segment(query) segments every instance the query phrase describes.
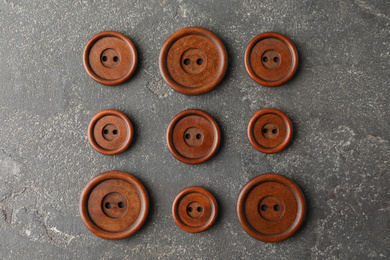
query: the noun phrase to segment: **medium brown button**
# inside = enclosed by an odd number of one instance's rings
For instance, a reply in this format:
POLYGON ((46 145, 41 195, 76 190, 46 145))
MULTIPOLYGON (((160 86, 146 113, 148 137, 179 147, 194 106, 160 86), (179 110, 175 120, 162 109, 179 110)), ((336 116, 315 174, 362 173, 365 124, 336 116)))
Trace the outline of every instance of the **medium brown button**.
POLYGON ((96 151, 105 155, 114 155, 119 154, 125 151, 129 146, 133 138, 133 127, 130 121, 127 116, 120 112, 116 110, 103 110, 96 114, 91 120, 88 127, 88 138, 91 145, 96 151))
POLYGON ((188 187, 180 192, 176 197, 173 203, 172 208, 172 213, 175 223, 183 230, 187 232, 194 233, 198 233, 206 230, 213 225, 217 217, 218 213, 218 206, 215 198, 212 193, 205 189, 201 187, 188 187))
POLYGON ((95 35, 89 40, 84 49, 83 58, 84 66, 89 76, 97 82, 106 85, 118 85, 123 83, 131 77, 135 71, 138 60, 136 49, 132 41, 122 34, 114 31, 105 31, 95 35))
POLYGON ((79 207, 80 215, 84 224, 95 235, 105 239, 114 240, 122 239, 130 236, 137 232, 142 226, 147 218, 149 207, 149 202, 147 193, 141 182, 133 176, 127 173, 119 171, 108 171, 100 174, 91 179, 87 184, 81 193, 79 207))
POLYGON ((236 207, 238 219, 243 229, 250 235, 256 239, 266 242, 278 242, 286 239, 293 235, 301 226, 304 220, 306 212, 306 204, 304 196, 299 187, 290 179, 281 175, 275 174, 265 174, 256 177, 249 181, 242 189, 239 194, 236 207))
POLYGON ((245 66, 248 73, 255 82, 268 87, 274 87, 286 83, 294 74, 297 68, 298 60, 298 54, 293 42, 285 36, 281 34, 273 32, 267 32, 258 35, 250 41, 245 52, 245 66))
POLYGON ((224 45, 220 39, 213 33, 206 29, 198 27, 188 27, 175 32, 165 41, 160 52, 159 63, 160 71, 164 79, 171 88, 180 93, 188 95, 197 95, 205 93, 216 87, 222 79, 226 71, 227 65, 227 53, 224 45))
POLYGON ((288 145, 291 140, 292 136, 292 124, 289 118, 282 111, 272 108, 268 108, 257 111, 251 118, 248 124, 247 133, 250 142, 257 150, 261 152, 270 154, 279 152, 283 150, 288 145))
POLYGON ((174 117, 169 124, 166 137, 169 150, 173 154, 175 158, 182 162, 189 164, 197 164, 205 162, 215 154, 220 144, 220 133, 219 128, 215 120, 210 115, 203 111, 194 109, 183 111, 174 117))

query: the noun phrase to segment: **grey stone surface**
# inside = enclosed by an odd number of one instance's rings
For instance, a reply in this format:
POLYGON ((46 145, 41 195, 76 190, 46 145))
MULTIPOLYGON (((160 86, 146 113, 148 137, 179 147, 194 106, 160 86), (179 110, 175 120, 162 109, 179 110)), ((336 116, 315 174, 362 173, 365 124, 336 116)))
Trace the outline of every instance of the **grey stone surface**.
POLYGON ((0 259, 258 259, 377 259, 390 257, 390 157, 389 79, 390 73, 390 2, 385 0, 314 1, 235 1, 231 0, 221 1, 108 1, 0 0, 0 141, 0 259), (144 227, 132 237, 121 241, 106 241, 95 236, 86 229, 79 216, 78 203, 80 192, 89 179, 102 172, 115 169, 132 173, 142 181, 148 190, 151 203, 150 214, 144 227), (236 198, 242 186, 254 176, 273 171, 291 178, 301 187, 307 199, 308 211, 305 223, 299 232, 283 243, 269 244, 252 239, 239 225, 235 211, 236 198), (190 97, 174 92, 163 81, 158 68, 158 53, 165 39, 176 30, 188 26, 202 26, 215 32, 225 44, 229 54, 229 66, 225 78, 215 90, 200 96, 190 97), (105 30, 116 30, 130 37, 136 45, 140 58, 138 71, 129 82, 117 87, 108 87, 97 84, 87 76, 82 64, 82 52, 85 44, 92 35, 105 30), (174 159, 166 147, 165 132, 170 119, 179 112, 189 108, 204 109, 216 119, 222 129, 222 143, 218 154, 206 163, 195 166, 186 165, 174 159), (299 52, 299 68, 293 79, 283 86, 275 88, 262 87, 251 80, 245 71, 243 57, 246 46, 254 36, 265 31, 281 32, 293 40, 299 52), (135 125, 136 137, 130 149, 121 155, 110 157, 99 154, 90 147, 86 134, 88 122, 95 113, 108 107, 126 112, 135 125), (180 190, 191 185, 203 186, 213 192, 220 206, 220 216, 212 228, 200 234, 188 234, 179 229, 173 221, 170 211, 173 199, 180 190), (247 121, 255 111, 267 107, 274 107, 286 112, 293 122, 295 132, 292 144, 280 154, 268 155, 257 152, 249 143, 246 134, 247 121))

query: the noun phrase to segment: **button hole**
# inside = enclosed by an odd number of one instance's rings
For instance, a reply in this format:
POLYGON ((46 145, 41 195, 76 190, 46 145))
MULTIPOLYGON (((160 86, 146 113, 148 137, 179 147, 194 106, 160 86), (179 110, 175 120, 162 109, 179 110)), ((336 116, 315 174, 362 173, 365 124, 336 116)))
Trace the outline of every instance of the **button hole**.
POLYGON ((108 203, 105 203, 105 206, 108 210, 109 209, 113 206, 112 205, 110 202, 106 202, 108 203))
POLYGON ((185 137, 186 139, 190 139, 191 137, 191 135, 190 134, 186 134, 185 137))
POLYGON ((278 133, 277 132, 277 129, 273 129, 272 132, 274 134, 278 133))
POLYGON ((124 207, 124 203, 123 202, 119 202, 118 205, 119 208, 123 208, 124 207))
POLYGON ((117 130, 113 130, 113 134, 115 135, 119 132, 117 130))
POLYGON ((196 63, 199 65, 202 65, 203 63, 203 59, 197 59, 196 63))
POLYGON ((264 205, 261 206, 261 210, 264 211, 266 211, 268 208, 268 206, 264 204, 264 205))
POLYGON ((199 206, 197 209, 198 212, 201 212, 202 210, 201 206, 200 208, 199 206))
POLYGON ((265 132, 265 135, 268 131, 268 129, 263 129, 264 130, 262 130, 264 134, 265 132))
POLYGON ((279 211, 281 209, 280 204, 279 206, 278 204, 274 206, 274 210, 277 211, 279 211))
POLYGON ((264 57, 262 58, 263 62, 268 62, 268 58, 266 57, 264 57))
POLYGON ((188 209, 188 212, 192 212, 193 210, 192 206, 191 208, 190 206, 188 209))
POLYGON ((201 134, 197 134, 196 137, 197 139, 201 139, 202 135, 201 137, 201 134))
POLYGON ((104 62, 108 60, 107 56, 103 56, 102 59, 104 62))
POLYGON ((106 128, 103 132, 103 133, 107 135, 109 132, 106 128))
POLYGON ((185 65, 189 65, 190 64, 190 60, 189 59, 185 59, 184 62, 185 65))
POLYGON ((118 62, 119 58, 116 56, 113 57, 114 62, 118 62))
POLYGON ((274 57, 273 61, 274 59, 274 62, 279 62, 279 58, 278 57, 274 57))

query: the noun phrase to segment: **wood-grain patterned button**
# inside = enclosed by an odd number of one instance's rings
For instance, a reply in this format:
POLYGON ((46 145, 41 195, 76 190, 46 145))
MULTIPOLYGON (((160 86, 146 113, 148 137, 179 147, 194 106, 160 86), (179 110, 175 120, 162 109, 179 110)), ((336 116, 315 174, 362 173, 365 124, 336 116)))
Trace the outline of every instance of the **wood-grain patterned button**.
POLYGON ((261 152, 270 154, 279 152, 286 148, 286 146, 290 143, 292 136, 292 124, 289 118, 281 111, 276 109, 268 108, 257 111, 251 118, 248 124, 247 133, 250 142, 257 150, 261 152))
POLYGON ((189 164, 197 164, 205 162, 215 154, 220 144, 220 133, 219 128, 215 120, 210 115, 203 111, 194 109, 192 110, 187 110, 180 113, 173 118, 168 127, 166 136, 168 148, 175 158, 182 162, 189 164))
POLYGON ((273 32, 267 32, 258 35, 251 40, 247 47, 245 54, 245 66, 248 73, 254 81, 264 86, 273 87, 286 83, 294 74, 297 68, 298 62, 298 54, 293 42, 285 36, 281 34, 273 32))
POLYGON ((95 150, 102 154, 107 155, 114 155, 119 154, 125 151, 129 146, 133 138, 133 127, 128 117, 124 114, 116 110, 104 110, 97 113, 91 120, 88 127, 88 138, 91 145, 95 150))
POLYGON ((205 93, 215 88, 222 79, 226 71, 227 65, 227 53, 224 45, 220 39, 213 33, 206 29, 198 27, 188 27, 175 32, 164 43, 160 52, 159 63, 161 75, 169 86, 177 92, 188 95, 197 95, 205 93))
POLYGON ((236 207, 238 219, 243 229, 254 238, 264 242, 278 242, 286 239, 293 235, 301 226, 304 220, 306 212, 306 204, 304 196, 299 187, 290 179, 281 175, 275 174, 265 174, 256 177, 249 181, 242 189, 239 194, 236 207))
POLYGON ((83 58, 84 66, 89 76, 97 82, 106 85, 118 85, 123 83, 131 77, 135 71, 137 65, 138 59, 137 53, 134 45, 130 39, 120 33, 112 31, 105 31, 95 35, 89 40, 84 49, 83 58))
POLYGON ((138 231, 144 223, 147 217, 149 209, 149 202, 147 193, 141 182, 133 176, 127 173, 119 171, 108 171, 100 174, 91 179, 87 184, 81 193, 79 207, 80 215, 85 226, 95 235, 105 239, 114 240, 123 239, 132 235, 138 231))
POLYGON ((176 197, 173 203, 172 208, 172 213, 175 223, 183 230, 187 232, 194 233, 198 233, 204 231, 213 225, 217 217, 218 211, 218 206, 215 198, 212 193, 205 189, 201 187, 188 187, 179 193, 176 197))

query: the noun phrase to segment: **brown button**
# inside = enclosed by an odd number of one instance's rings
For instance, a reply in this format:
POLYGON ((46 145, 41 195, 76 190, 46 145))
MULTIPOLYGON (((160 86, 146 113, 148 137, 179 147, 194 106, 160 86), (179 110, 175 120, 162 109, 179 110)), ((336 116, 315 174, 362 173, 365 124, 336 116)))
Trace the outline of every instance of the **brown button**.
POLYGON ((205 189, 201 187, 188 187, 180 192, 176 197, 173 203, 172 208, 172 213, 175 223, 183 230, 187 232, 194 233, 198 233, 206 230, 213 225, 217 217, 218 213, 218 206, 215 198, 212 193, 205 189))
POLYGON ((103 110, 96 114, 91 120, 88 127, 88 138, 91 145, 96 151, 105 155, 114 155, 119 154, 125 151, 129 146, 133 138, 133 127, 130 121, 127 116, 120 112, 116 110, 103 110))
POLYGON ((275 174, 265 174, 256 177, 249 181, 241 190, 237 201, 237 211, 238 219, 243 229, 250 235, 256 239, 266 242, 278 242, 286 239, 293 235, 301 226, 304 220, 306 212, 306 205, 304 195, 298 186, 290 179, 281 175, 275 174))
POLYGON ((188 95, 197 95, 205 93, 216 87, 222 79, 226 71, 227 65, 227 53, 224 45, 220 39, 213 33, 207 29, 196 27, 189 27, 180 30, 169 36, 163 45, 160 54, 159 61, 160 71, 164 79, 171 88, 180 93, 188 95))
POLYGON ((268 108, 257 111, 251 118, 248 124, 247 133, 250 142, 257 150, 261 152, 270 154, 279 152, 283 150, 288 145, 291 140, 292 136, 292 124, 289 118, 282 111, 272 108, 268 108))
POLYGON ((105 31, 95 35, 89 40, 84 49, 83 58, 84 66, 90 77, 100 84, 109 85, 118 85, 123 83, 131 77, 135 71, 138 61, 136 49, 132 41, 122 34, 114 31, 105 31))
POLYGON ((219 128, 215 120, 210 115, 203 111, 202 110, 189 110, 183 111, 174 117, 169 124, 166 137, 169 150, 173 154, 175 158, 182 162, 189 164, 197 164, 205 162, 215 154, 220 144, 220 133, 219 128))
POLYGON ((274 87, 286 83, 294 74, 297 68, 298 60, 298 54, 293 42, 285 36, 281 34, 273 32, 267 32, 258 35, 250 41, 245 52, 245 66, 248 73, 255 82, 268 87, 274 87))
POLYGON ((142 226, 147 218, 149 207, 149 202, 147 193, 141 182, 133 176, 127 173, 119 171, 108 171, 100 174, 91 179, 84 188, 80 196, 79 211, 83 222, 92 233, 102 238, 112 240, 119 240, 130 236, 137 232, 142 226))

